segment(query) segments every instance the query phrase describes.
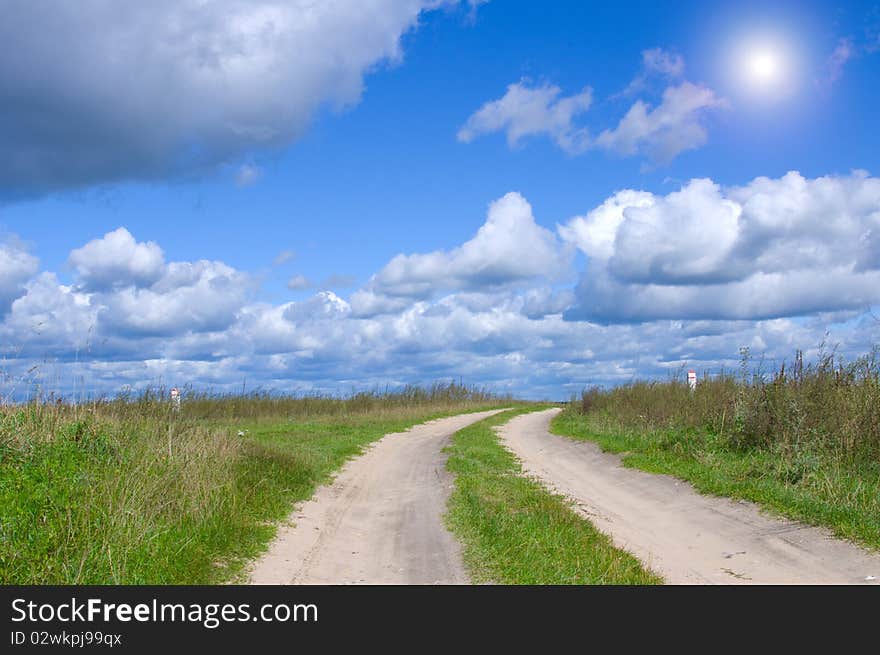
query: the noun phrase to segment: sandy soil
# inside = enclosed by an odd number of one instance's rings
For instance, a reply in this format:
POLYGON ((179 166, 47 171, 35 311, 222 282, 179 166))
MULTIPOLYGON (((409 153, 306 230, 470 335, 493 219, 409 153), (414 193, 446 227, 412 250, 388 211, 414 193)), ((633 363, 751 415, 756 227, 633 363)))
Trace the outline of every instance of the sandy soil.
POLYGON ((348 462, 330 485, 324 486, 290 515, 289 526, 282 527, 267 554, 255 563, 250 575, 251 584, 437 584, 468 583, 458 543, 443 525, 442 519, 453 481, 445 466, 447 457, 442 451, 455 431, 503 410, 495 410, 440 419, 416 426, 405 432, 389 434, 373 444, 364 454, 348 462))
POLYGON ((598 529, 610 535, 617 546, 632 553, 669 583, 726 584, 761 583, 878 583, 870 577, 880 578, 880 557, 845 541, 834 539, 824 530, 765 515, 753 503, 700 495, 687 483, 668 476, 651 474, 621 467, 619 456, 603 453, 596 444, 568 439, 548 433, 549 422, 558 409, 519 416, 498 429, 504 443, 519 457, 527 474, 537 477, 549 487, 572 499, 578 508, 598 529))

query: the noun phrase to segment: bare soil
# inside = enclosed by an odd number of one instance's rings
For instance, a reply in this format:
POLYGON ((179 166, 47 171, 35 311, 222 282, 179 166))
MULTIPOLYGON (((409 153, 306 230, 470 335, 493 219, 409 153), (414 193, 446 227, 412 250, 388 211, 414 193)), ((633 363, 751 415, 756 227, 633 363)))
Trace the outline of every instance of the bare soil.
POLYGON ((331 484, 319 488, 312 498, 294 510, 265 555, 251 568, 251 584, 464 584, 469 582, 463 566, 459 544, 444 526, 442 518, 453 481, 445 466, 446 456, 442 451, 455 431, 504 410, 494 410, 439 419, 416 426, 405 432, 388 434, 343 467, 331 484))
POLYGON ((577 510, 613 539, 615 545, 630 552, 671 584, 734 584, 755 583, 778 584, 837 584, 876 583, 880 575, 880 556, 848 542, 833 538, 828 531, 766 514, 754 503, 701 495, 685 482, 670 476, 653 474, 623 467, 617 455, 605 453, 594 443, 565 438, 549 433, 549 422, 559 409, 520 415, 498 429, 503 442, 521 460, 524 471, 573 501, 577 510))

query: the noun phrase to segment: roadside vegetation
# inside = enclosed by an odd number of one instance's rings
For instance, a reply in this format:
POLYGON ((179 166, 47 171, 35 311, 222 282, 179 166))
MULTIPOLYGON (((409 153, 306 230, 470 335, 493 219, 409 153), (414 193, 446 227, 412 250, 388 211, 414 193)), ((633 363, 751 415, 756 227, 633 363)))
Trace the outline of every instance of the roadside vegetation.
POLYGON ((517 459, 500 444, 493 428, 508 421, 516 415, 546 407, 536 406, 507 411, 474 424, 456 433, 450 446, 447 468, 456 475, 455 488, 450 497, 447 524, 464 545, 464 559, 474 581, 504 584, 656 584, 662 582, 657 576, 643 568, 637 559, 612 545, 610 539, 577 514, 563 497, 549 492, 537 481, 524 477, 517 459))
POLYGON ((275 523, 285 518, 296 502, 306 499, 346 461, 381 436, 439 416, 496 407, 510 402, 479 389, 453 384, 390 392, 360 393, 344 398, 276 396, 271 394, 223 395, 184 393, 180 411, 174 412, 164 389, 129 397, 71 405, 63 402, 38 402, 0 407, 0 584, 208 584, 242 579, 247 561, 261 552, 275 534, 275 523))
POLYGON ((880 350, 852 362, 842 362, 829 353, 808 364, 799 353, 792 362, 771 373, 755 372, 745 350, 741 372, 702 378, 693 393, 681 378, 662 382, 638 382, 608 390, 588 389, 553 421, 552 428, 557 434, 596 441, 603 449, 623 454, 623 464, 652 472, 672 474, 689 481, 701 492, 755 501, 767 509, 804 522, 829 527, 838 535, 872 548, 880 548, 880 350))

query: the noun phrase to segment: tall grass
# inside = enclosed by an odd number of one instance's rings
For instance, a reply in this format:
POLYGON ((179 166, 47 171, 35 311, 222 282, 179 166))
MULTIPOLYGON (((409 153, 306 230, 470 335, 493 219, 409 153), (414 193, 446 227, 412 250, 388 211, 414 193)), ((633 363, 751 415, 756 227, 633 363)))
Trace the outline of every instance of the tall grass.
POLYGON ((607 390, 589 388, 553 421, 556 433, 597 441, 604 449, 623 453, 625 464, 654 472, 669 473, 690 481, 702 492, 748 499, 789 517, 832 528, 836 533, 880 550, 880 360, 877 349, 850 363, 827 353, 808 363, 801 354, 768 373, 753 369, 746 350, 740 373, 703 376, 693 393, 683 380, 673 379, 663 382, 638 382, 607 390))
POLYGON ((427 387, 412 385, 393 390, 388 388, 357 392, 347 396, 332 396, 313 394, 294 396, 274 393, 267 391, 256 391, 246 394, 214 394, 187 389, 183 390, 183 401, 188 415, 206 419, 247 419, 256 420, 267 417, 294 416, 301 419, 311 416, 334 416, 364 413, 392 413, 424 407, 438 408, 490 403, 500 400, 499 395, 486 388, 453 383, 436 383, 427 387))
POLYGON ((596 412, 612 419, 619 426, 653 431, 660 429, 684 429, 703 430, 726 438, 732 446, 743 448, 757 447, 790 450, 806 446, 817 447, 841 457, 853 459, 878 459, 880 451, 880 350, 876 349, 869 354, 849 363, 837 359, 834 354, 824 354, 813 363, 806 363, 800 351, 790 364, 783 363, 777 370, 768 374, 750 369, 749 351, 743 351, 742 369, 738 375, 723 372, 713 377, 704 376, 693 393, 683 380, 675 379, 664 382, 637 382, 605 391, 593 388, 583 392, 579 403, 581 412, 596 412))
POLYGON ((0 583, 208 583, 224 581, 240 573, 247 559, 258 553, 274 533, 273 522, 285 516, 294 502, 306 498, 329 474, 373 439, 435 416, 499 405, 503 401, 482 389, 452 384, 384 392, 360 393, 345 397, 288 397, 258 392, 244 396, 185 393, 180 411, 175 411, 164 390, 155 388, 139 395, 81 403, 38 402, 0 407, 0 583))

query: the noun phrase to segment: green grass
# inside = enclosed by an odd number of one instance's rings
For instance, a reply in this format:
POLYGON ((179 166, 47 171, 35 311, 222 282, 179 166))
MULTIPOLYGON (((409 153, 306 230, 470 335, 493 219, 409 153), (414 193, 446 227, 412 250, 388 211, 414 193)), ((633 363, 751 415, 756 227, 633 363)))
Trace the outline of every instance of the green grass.
POLYGON ((542 408, 531 407, 507 411, 474 424, 456 433, 448 449, 449 457, 447 466, 456 476, 455 488, 450 498, 447 524, 464 545, 464 559, 474 581, 507 584, 656 584, 662 582, 657 576, 645 570, 633 556, 614 547, 609 539, 576 513, 564 498, 546 491, 538 482, 522 476, 521 467, 511 453, 501 446, 493 428, 520 414, 542 408))
POLYGON ((482 395, 456 392, 422 397, 374 394, 349 401, 309 398, 300 402, 247 402, 247 398, 221 398, 214 406, 204 397, 175 415, 157 398, 78 407, 32 404, 0 410, 0 584, 208 584, 242 580, 247 562, 262 552, 275 534, 277 522, 285 518, 296 502, 306 499, 346 461, 381 436, 439 416, 483 409, 501 404, 482 395))
POLYGON ((594 441, 607 451, 623 454, 623 465, 656 473, 669 474, 691 482, 699 492, 753 501, 771 511, 806 523, 828 527, 837 535, 875 549, 880 548, 880 460, 848 455, 820 440, 776 441, 744 444, 738 434, 726 434, 708 427, 690 427, 674 426, 661 429, 623 425, 613 408, 583 412, 573 405, 554 419, 550 427, 555 434, 594 441))

